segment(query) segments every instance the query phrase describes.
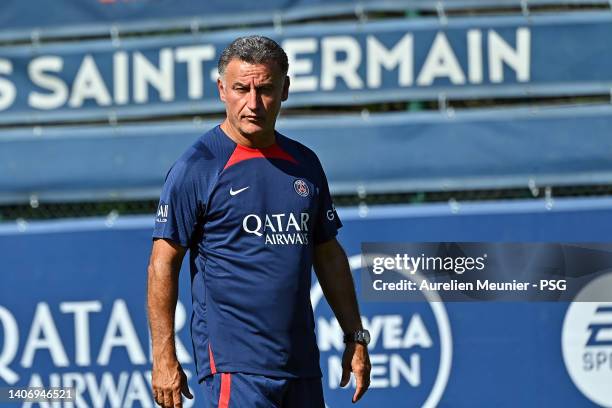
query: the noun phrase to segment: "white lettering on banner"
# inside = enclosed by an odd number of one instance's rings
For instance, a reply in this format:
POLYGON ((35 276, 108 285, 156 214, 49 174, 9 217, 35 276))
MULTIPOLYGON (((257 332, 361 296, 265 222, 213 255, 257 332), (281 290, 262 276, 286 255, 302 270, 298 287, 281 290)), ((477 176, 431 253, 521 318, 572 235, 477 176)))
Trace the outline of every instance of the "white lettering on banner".
MULTIPOLYGON (((379 315, 375 316, 370 320, 364 316, 362 318, 363 326, 370 331, 370 348, 375 349, 381 339, 383 349, 408 349, 414 347, 430 348, 434 345, 431 337, 420 315, 416 313, 411 316, 410 322, 405 327, 403 316, 399 315, 379 315)), ((317 340, 319 348, 322 352, 327 352, 334 348, 338 351, 344 350, 344 345, 342 340, 343 334, 342 330, 335 318, 328 320, 320 317, 317 321, 317 340)))
POLYGON ((144 55, 139 52, 135 52, 133 62, 134 66, 133 70, 134 74, 134 99, 136 103, 146 103, 148 100, 148 86, 151 85, 158 91, 162 101, 170 101, 174 99, 174 76, 173 53, 171 48, 162 48, 159 53, 159 67, 154 66, 144 55))
POLYGON ((433 346, 433 342, 420 315, 415 313, 411 318, 410 322, 407 329, 402 341, 402 346, 406 348, 415 346, 419 346, 423 348, 429 348, 433 346))
MULTIPOLYGON (((433 341, 420 315, 416 313, 411 316, 408 326, 404 326, 404 317, 400 315, 377 315, 370 320, 362 315, 362 322, 364 327, 369 330, 371 338, 369 348, 374 351, 379 345, 386 350, 398 350, 419 347, 425 349, 433 347, 433 341)), ((402 378, 411 386, 416 387, 421 384, 421 357, 419 353, 411 353, 408 362, 399 353, 373 353, 370 357, 372 365, 372 377, 371 388, 399 387, 402 378)), ((335 318, 327 319, 319 317, 316 324, 318 346, 321 352, 326 352, 334 349, 339 352, 344 351, 343 331, 335 318)), ((328 358, 328 374, 329 388, 338 389, 342 371, 340 356, 333 355, 328 358)))
MULTIPOLYGON (((115 299, 104 327, 105 334, 92 332, 92 321, 102 318, 103 303, 97 300, 60 302, 57 309, 44 302, 38 303, 35 308, 25 344, 20 348, 19 326, 15 317, 7 307, 0 306, 0 381, 10 385, 16 384, 25 373, 29 373, 26 382, 30 387, 76 387, 76 397, 74 402, 49 402, 23 403, 23 407, 59 408, 66 407, 125 407, 140 406, 153 408, 155 404, 150 393, 151 383, 151 371, 112 371, 113 365, 104 371, 48 373, 44 379, 36 370, 40 359, 49 359, 55 367, 68 367, 72 364, 69 358, 73 356, 72 344, 74 344, 74 364, 80 367, 108 366, 112 351, 117 347, 125 348, 129 363, 135 365, 147 365, 153 360, 145 358, 141 342, 136 333, 127 305, 123 299, 115 299), (64 338, 60 337, 58 327, 66 327, 65 318, 73 318, 74 332, 74 341, 65 343, 67 333, 65 329, 60 332, 64 338), (92 362, 91 347, 91 337, 103 338, 97 360, 92 362), (11 365, 16 359, 25 371, 15 371, 11 365), (62 313, 53 317, 52 310, 58 310, 62 313), (55 324, 64 318, 63 325, 55 324), (21 348, 23 352, 20 359, 18 353, 21 348), (70 347, 67 354, 65 347, 70 347)), ((180 340, 178 334, 185 326, 188 320, 185 307, 178 301, 175 318, 176 348, 178 360, 184 364, 192 362, 192 357, 180 340)), ((193 400, 184 401, 184 407, 193 407, 193 400)), ((191 373, 186 369, 187 376, 191 378, 191 373)))
POLYGON ((407 364, 402 356, 395 354, 391 354, 389 362, 390 382, 391 387, 398 387, 400 384, 400 374, 411 386, 416 387, 421 384, 421 374, 420 363, 421 359, 419 354, 413 353, 410 356, 410 364, 407 364))
POLYGON ((74 313, 75 347, 75 351, 76 355, 75 360, 76 364, 80 366, 88 366, 91 362, 89 328, 89 313, 94 312, 100 312, 102 308, 102 305, 100 301, 90 301, 88 302, 64 302, 60 303, 60 310, 64 313, 74 313))
POLYGON ((446 36, 443 32, 438 32, 435 38, 432 46, 428 54, 423 67, 417 79, 417 84, 421 86, 428 86, 432 84, 437 77, 447 77, 454 85, 461 85, 465 83, 465 76, 451 46, 450 45, 446 36))
POLYGON ((202 65, 203 61, 208 61, 214 59, 215 55, 215 48, 211 45, 202 46, 198 45, 199 46, 190 46, 180 47, 176 49, 176 62, 184 62, 187 64, 188 90, 189 99, 200 99, 203 95, 203 78, 202 65))
POLYGON ((51 312, 47 303, 42 302, 37 305, 32 324, 21 360, 21 366, 27 368, 31 367, 36 353, 39 349, 45 349, 49 351, 52 360, 55 366, 60 367, 66 367, 70 364, 58 332, 51 312))
POLYGON ((316 91, 318 86, 318 78, 312 74, 313 70, 313 64, 312 59, 303 58, 298 58, 298 54, 308 53, 312 54, 316 52, 318 47, 317 38, 311 38, 293 39, 284 40, 282 46, 288 56, 289 64, 289 70, 288 74, 291 79, 291 83, 290 87, 292 92, 303 92, 316 91))
POLYGON ((2 379, 9 384, 15 384, 19 378, 17 374, 8 367, 15 357, 16 356, 19 344, 19 331, 16 319, 13 316, 8 309, 0 306, 0 323, 3 333, 3 342, 0 354, 0 379, 2 379))
POLYGON ((529 81, 530 77, 530 31, 526 28, 519 28, 516 33, 516 50, 506 43, 501 36, 493 30, 489 30, 488 37, 489 68, 490 72, 489 74, 491 82, 500 83, 504 81, 503 68, 504 62, 516 72, 517 80, 521 82, 529 81))
MULTIPOLYGON (((517 82, 528 82, 531 78, 531 33, 529 28, 517 27, 512 40, 507 40, 494 30, 468 29, 462 38, 454 35, 449 42, 446 32, 438 31, 431 44, 419 45, 414 32, 398 33, 402 36, 394 42, 383 41, 377 33, 368 34, 361 38, 351 35, 331 35, 320 37, 289 38, 282 41, 290 62, 291 93, 333 91, 339 88, 376 90, 385 87, 407 88, 432 86, 436 81, 446 79, 453 85, 480 84, 487 80, 493 83, 503 83, 512 71, 517 82), (416 51, 419 59, 415 60, 416 51)), ((31 89, 26 89, 28 108, 50 110, 65 107, 76 109, 83 107, 86 102, 102 107, 150 103, 152 92, 156 92, 162 102, 172 102, 178 99, 202 100, 206 87, 215 88, 216 68, 211 68, 210 78, 205 64, 214 61, 217 52, 214 44, 203 44, 160 48, 155 58, 139 50, 128 51, 122 50, 83 55, 76 65, 73 56, 45 55, 32 58, 27 64, 28 77, 31 82, 31 89), (177 81, 185 82, 186 96, 177 97, 177 81), (74 65, 79 66, 72 79, 63 68, 74 65), (109 71, 99 69, 111 65, 109 71)), ((10 78, 15 75, 15 62, 3 57, 0 61, 0 111, 8 109, 17 102, 17 86, 10 78)))
POLYGON ((370 384, 372 388, 385 388, 389 387, 389 382, 386 363, 387 365, 389 357, 388 355, 375 354, 370 357, 371 367, 371 384, 370 384))
POLYGON ((82 106, 85 99, 94 99, 99 106, 107 106, 112 104, 111 97, 94 60, 91 55, 86 55, 83 60, 75 78, 72 87, 71 97, 68 103, 70 107, 77 108, 82 106))
POLYGON ((319 318, 316 325, 317 331, 317 341, 320 351, 330 351, 332 348, 338 351, 344 351, 343 332, 336 318, 331 319, 319 318))
MULTIPOLYGON (((36 306, 28 334, 19 363, 24 368, 34 367, 36 358, 50 357, 53 364, 57 367, 67 367, 72 364, 64 346, 64 341, 58 331, 55 319, 48 304, 40 301, 36 306)), ((97 365, 108 366, 113 350, 117 347, 124 348, 131 364, 146 364, 153 359, 145 357, 143 345, 138 337, 124 299, 116 299, 113 304, 96 361, 97 365)), ((81 367, 92 365, 91 344, 91 330, 90 323, 102 309, 102 303, 98 301, 82 301, 80 302, 60 302, 59 309, 63 314, 73 316, 74 338, 74 364, 81 367)), ((13 385, 20 379, 18 373, 10 366, 18 356, 20 337, 17 321, 8 308, 0 306, 0 331, 3 341, 0 345, 0 380, 13 385)), ((175 330, 177 334, 184 328, 188 320, 184 306, 179 302, 176 309, 175 320, 175 330)), ((192 363, 192 357, 177 335, 176 344, 177 357, 181 363, 192 363)), ((103 337, 99 333, 94 337, 103 337)), ((65 331, 61 334, 66 335, 65 331)))
MULTIPOLYGON (((143 408, 152 408, 150 386, 147 385, 142 375, 135 371, 131 377, 130 382, 126 391, 123 406, 126 407, 133 407, 135 402, 139 402, 143 408)), ((193 399, 190 403, 188 400, 183 403, 184 408, 193 405, 193 399)), ((187 373, 188 377, 191 376, 187 373)))
POLYGON ((467 35, 468 47, 468 76, 470 83, 475 84, 483 83, 483 69, 482 46, 482 34, 480 30, 474 29, 468 31, 467 35))
MULTIPOLYGON (((387 354, 378 354, 374 353, 370 354, 371 370, 371 379, 370 388, 395 388, 400 387, 402 378, 412 387, 418 387, 421 383, 421 356, 416 353, 411 353, 409 359, 409 363, 400 355, 395 353, 387 354)), ((333 355, 328 358, 328 387, 333 390, 340 387, 340 380, 342 376, 342 362, 340 356, 333 355)), ((355 388, 356 385, 354 376, 351 376, 349 386, 355 388)))
POLYGON ((322 47, 321 64, 321 86, 322 90, 333 90, 336 86, 336 78, 342 78, 349 89, 359 89, 363 88, 363 83, 357 71, 361 62, 362 55, 360 46, 358 42, 355 38, 348 36, 337 36, 333 37, 324 37, 321 42, 322 47), (338 53, 342 52, 347 56, 342 60, 336 59, 338 53))
POLYGON ((117 300, 114 304, 97 360, 97 363, 102 366, 108 365, 112 351, 116 347, 124 347, 128 354, 131 364, 146 364, 146 358, 141 346, 126 305, 123 300, 117 300))
POLYGON ((90 394, 93 407, 98 408, 104 408, 107 399, 108 400, 110 407, 120 407, 122 398, 125 393, 127 386, 129 375, 127 372, 120 372, 116 384, 112 374, 107 372, 103 374, 99 386, 98 385, 95 375, 91 373, 87 373, 84 375, 86 386, 90 394))
POLYGON ((33 59, 28 66, 28 71, 29 77, 33 84, 50 92, 41 93, 36 91, 30 92, 28 96, 28 102, 30 106, 36 109, 46 110, 55 109, 61 107, 65 104, 68 97, 68 88, 65 82, 60 78, 52 75, 48 72, 60 73, 63 68, 63 58, 56 56, 44 56, 33 59))
POLYGON ((405 34, 403 38, 390 50, 389 50, 372 35, 367 36, 367 50, 368 54, 367 65, 367 82, 369 88, 380 88, 382 83, 382 73, 381 66, 388 70, 394 70, 399 64, 399 72, 398 85, 402 87, 411 86, 413 81, 413 63, 412 59, 413 51, 413 36, 410 34, 405 34))
POLYGON ((129 66, 128 55, 125 51, 115 52, 113 59, 113 85, 114 101, 116 105, 123 105, 127 104, 129 100, 128 89, 129 80, 128 77, 128 72, 129 66))
POLYGON ((68 407, 85 408, 89 408, 86 402, 83 397, 86 391, 86 383, 83 373, 72 372, 70 373, 64 373, 62 376, 63 385, 67 387, 73 387, 75 391, 74 403, 67 403, 68 407))
POLYGON ((384 354, 375 354, 371 356, 371 382, 370 386, 373 388, 386 388, 390 387, 395 388, 400 386, 402 376, 412 387, 418 387, 421 383, 420 355, 413 352, 410 356, 410 364, 406 363, 402 356, 395 354, 386 355, 384 354))
MULTIPOLYGON (((4 110, 11 106, 14 102, 16 97, 16 88, 14 84, 10 81, 4 78, 0 77, 0 111, 4 110)), ((8 75, 12 74, 13 70, 12 64, 10 60, 0 58, 0 75, 8 75)))

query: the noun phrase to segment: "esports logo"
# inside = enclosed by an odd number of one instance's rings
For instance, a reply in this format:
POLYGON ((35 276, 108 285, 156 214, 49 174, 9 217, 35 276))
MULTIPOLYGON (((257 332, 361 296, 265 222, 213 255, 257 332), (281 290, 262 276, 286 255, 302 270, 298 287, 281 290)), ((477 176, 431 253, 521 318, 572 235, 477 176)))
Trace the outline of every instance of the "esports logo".
MULTIPOLYGON (((423 294, 423 301, 398 304, 393 302, 361 302, 360 306, 364 327, 370 331, 371 339, 369 350, 372 367, 370 388, 364 399, 366 406, 421 407, 432 408, 437 406, 446 387, 450 373, 452 356, 452 337, 446 309, 435 291, 423 294)), ((327 408, 352 407, 351 398, 355 390, 354 378, 345 389, 339 386, 342 371, 341 360, 344 349, 343 333, 329 306, 323 299, 322 289, 317 281, 311 289, 311 299, 316 321, 317 340, 321 355, 320 361, 323 374, 323 384, 327 408)), ((356 255, 349 258, 349 263, 354 274, 362 269, 362 255, 356 255)), ((358 293, 360 281, 358 278, 356 282, 358 293)), ((407 278, 415 280, 415 275, 407 278)))
POLYGON ((576 386, 582 393, 593 402, 605 407, 612 407, 612 332, 612 273, 608 273, 593 280, 580 291, 568 308, 565 317, 562 334, 562 349, 564 362, 569 375, 576 386))

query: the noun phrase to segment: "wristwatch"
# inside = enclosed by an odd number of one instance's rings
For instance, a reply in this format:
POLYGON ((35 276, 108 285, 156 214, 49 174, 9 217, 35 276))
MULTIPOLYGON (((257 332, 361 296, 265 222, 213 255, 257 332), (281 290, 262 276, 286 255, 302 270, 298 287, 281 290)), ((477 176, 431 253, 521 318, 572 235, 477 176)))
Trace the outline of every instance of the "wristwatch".
POLYGON ((370 342, 370 335, 369 330, 361 329, 344 335, 344 343, 349 343, 353 342, 363 344, 361 345, 367 346, 370 342))

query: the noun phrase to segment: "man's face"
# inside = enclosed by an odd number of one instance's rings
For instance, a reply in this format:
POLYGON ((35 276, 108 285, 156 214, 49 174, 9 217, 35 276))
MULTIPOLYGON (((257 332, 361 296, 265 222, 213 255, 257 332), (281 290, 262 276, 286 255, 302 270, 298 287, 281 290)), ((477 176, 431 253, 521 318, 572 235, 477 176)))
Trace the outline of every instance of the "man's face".
POLYGON ((266 64, 251 64, 238 59, 232 59, 226 67, 223 77, 219 78, 218 85, 221 100, 225 103, 227 118, 232 128, 243 136, 251 139, 263 134, 271 134, 274 130, 275 122, 281 106, 281 102, 286 100, 288 96, 289 78, 284 76, 277 64, 272 63, 266 64))

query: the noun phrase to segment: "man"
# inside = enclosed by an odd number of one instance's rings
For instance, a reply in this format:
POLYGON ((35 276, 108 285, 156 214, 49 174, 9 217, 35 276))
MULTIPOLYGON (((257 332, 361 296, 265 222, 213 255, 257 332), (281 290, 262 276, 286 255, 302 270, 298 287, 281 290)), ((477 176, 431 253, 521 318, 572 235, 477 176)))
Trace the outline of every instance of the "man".
POLYGON ((161 196, 148 275, 148 308, 153 350, 153 391, 156 402, 163 407, 181 407, 181 394, 191 399, 186 377, 176 357, 174 342, 174 315, 177 298, 179 269, 186 251, 190 249, 193 310, 191 328, 198 378, 203 387, 204 407, 324 407, 313 314, 309 296, 313 264, 324 293, 346 335, 341 386, 347 385, 352 370, 356 379, 355 403, 366 391, 369 384, 370 364, 367 349, 369 334, 362 328, 352 278, 345 253, 334 237, 341 224, 332 204, 325 175, 315 154, 310 149, 274 131, 281 103, 288 98, 289 81, 287 56, 279 45, 264 36, 238 38, 224 50, 219 61, 218 91, 226 109, 226 119, 199 139, 169 170, 161 196))

